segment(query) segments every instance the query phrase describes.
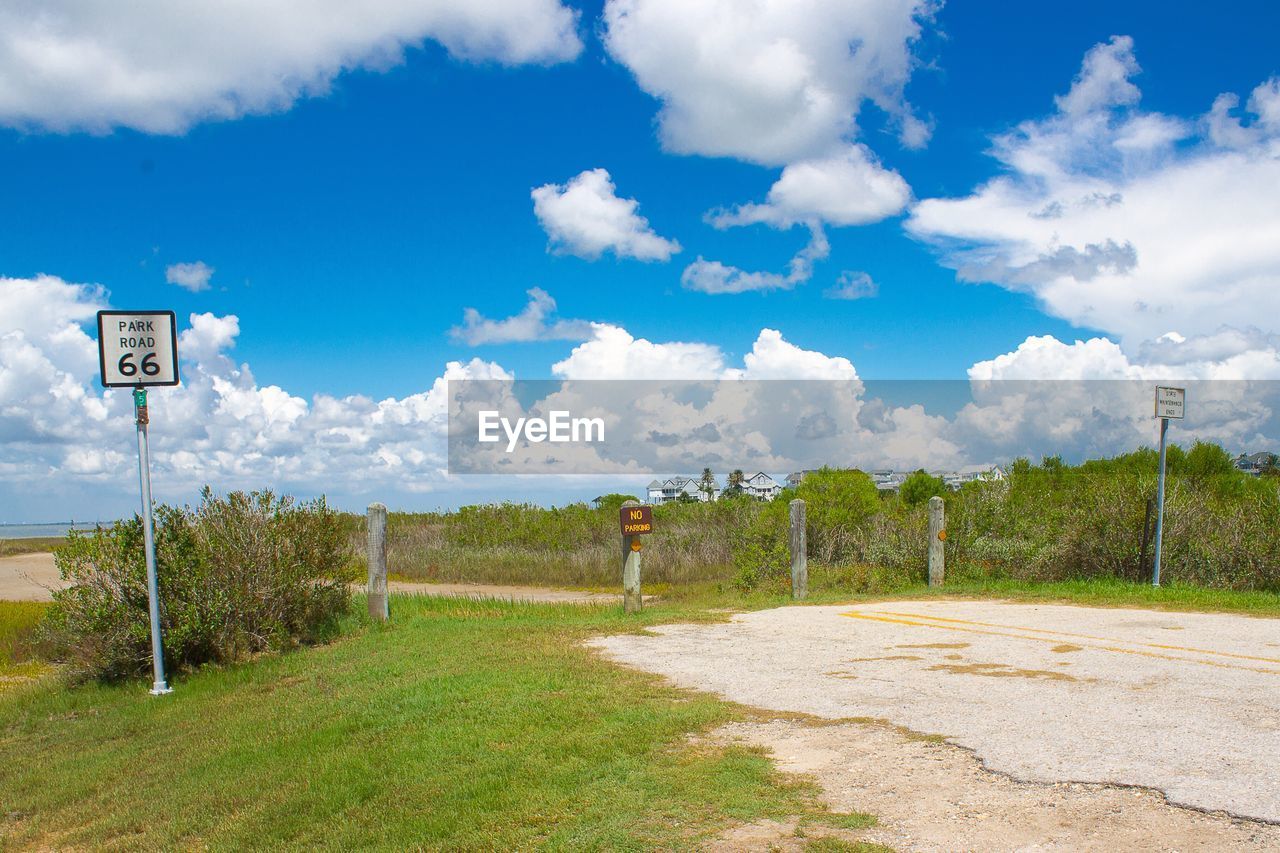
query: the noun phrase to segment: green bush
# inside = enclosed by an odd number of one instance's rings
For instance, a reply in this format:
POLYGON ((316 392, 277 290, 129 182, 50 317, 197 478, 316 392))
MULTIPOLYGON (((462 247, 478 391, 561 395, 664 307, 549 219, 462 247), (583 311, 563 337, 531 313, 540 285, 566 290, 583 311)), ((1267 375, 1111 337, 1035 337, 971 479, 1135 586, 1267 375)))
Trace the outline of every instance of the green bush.
POLYGON ((917 470, 908 476, 901 485, 899 491, 899 496, 902 502, 910 506, 916 506, 924 503, 934 496, 942 496, 946 494, 946 487, 944 482, 941 478, 933 476, 922 470, 917 470))
MULTIPOLYGON (((342 519, 321 500, 300 504, 267 491, 214 496, 207 487, 196 510, 159 505, 156 510, 156 557, 166 669, 176 671, 209 662, 229 663, 257 653, 326 640, 350 605, 350 582, 355 578, 349 538, 342 519)), ((40 628, 53 659, 68 663, 73 676, 111 681, 142 675, 151 668, 150 633, 142 522, 138 517, 89 532, 71 532, 55 558, 67 588, 54 594, 54 602, 40 628)))
POLYGON ((831 564, 849 559, 855 553, 859 532, 882 508, 874 482, 862 471, 824 468, 807 474, 795 489, 789 489, 763 506, 749 526, 742 530, 733 540, 733 559, 736 586, 749 590, 771 580, 782 586, 789 582, 790 562, 788 539, 790 501, 797 498, 805 500, 807 551, 821 562, 831 564))

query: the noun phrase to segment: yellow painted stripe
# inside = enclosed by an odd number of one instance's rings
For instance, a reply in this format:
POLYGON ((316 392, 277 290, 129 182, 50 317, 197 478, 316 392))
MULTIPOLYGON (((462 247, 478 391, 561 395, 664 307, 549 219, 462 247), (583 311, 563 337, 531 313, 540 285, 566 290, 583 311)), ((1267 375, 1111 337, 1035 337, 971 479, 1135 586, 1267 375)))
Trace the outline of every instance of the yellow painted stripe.
POLYGON ((1008 629, 1066 637, 1087 639, 1105 642, 1120 643, 1158 649, 1212 655, 1268 663, 1280 664, 1280 658, 1263 657, 1192 647, 1125 640, 1070 632, 951 618, 923 614, 901 613, 886 611, 876 611, 889 615, 940 622, 1008 629))
MULTIPOLYGON (((847 617, 864 620, 969 633, 1008 637, 1043 642, 1056 642, 1049 639, 1004 631, 987 630, 982 628, 917 621, 893 616, 851 612, 840 614, 847 617)), ((1185 662, 1226 669, 1231 669, 1266 674, 1280 675, 1280 670, 1274 669, 1250 667, 1216 661, 1177 656, 1107 645, 1088 645, 1084 648, 1179 662, 1185 662)), ((958 622, 964 620, 948 620, 958 622)))

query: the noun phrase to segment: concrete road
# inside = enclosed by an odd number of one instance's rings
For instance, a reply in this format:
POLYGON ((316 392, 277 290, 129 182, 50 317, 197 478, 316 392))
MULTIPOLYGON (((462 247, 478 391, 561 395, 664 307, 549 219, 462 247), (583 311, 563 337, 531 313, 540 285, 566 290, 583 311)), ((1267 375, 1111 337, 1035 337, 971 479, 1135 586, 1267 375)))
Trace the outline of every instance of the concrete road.
POLYGON ((665 675, 682 686, 713 691, 735 701, 767 709, 804 712, 829 719, 864 717, 883 719, 921 733, 942 734, 951 743, 971 749, 988 769, 1035 782, 1088 782, 1143 786, 1161 790, 1173 803, 1280 823, 1280 620, 1236 616, 988 602, 935 600, 890 602, 836 607, 789 607, 734 616, 729 624, 657 626, 653 636, 634 634, 593 640, 612 659, 665 675))
POLYGON ((52 601, 51 590, 63 587, 51 553, 34 553, 0 558, 0 600, 19 601, 52 601))

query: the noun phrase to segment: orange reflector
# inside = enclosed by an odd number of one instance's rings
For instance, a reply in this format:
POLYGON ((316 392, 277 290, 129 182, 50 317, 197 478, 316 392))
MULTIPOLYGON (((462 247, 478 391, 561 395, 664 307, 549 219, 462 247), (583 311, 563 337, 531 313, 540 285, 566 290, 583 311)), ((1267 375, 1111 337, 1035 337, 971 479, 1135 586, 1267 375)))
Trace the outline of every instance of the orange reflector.
POLYGON ((630 544, 630 549, 635 552, 638 552, 642 550, 642 544, 640 538, 633 538, 630 544))
POLYGON ((938 532, 938 540, 945 541, 947 537, 945 529, 938 532))

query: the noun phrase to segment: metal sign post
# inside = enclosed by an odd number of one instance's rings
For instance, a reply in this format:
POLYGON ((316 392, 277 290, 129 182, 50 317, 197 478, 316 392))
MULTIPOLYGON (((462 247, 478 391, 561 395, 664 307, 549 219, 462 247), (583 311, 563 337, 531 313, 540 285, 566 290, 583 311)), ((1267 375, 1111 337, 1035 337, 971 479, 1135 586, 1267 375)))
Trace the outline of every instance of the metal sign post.
POLYGON ((150 312, 101 311, 97 313, 101 378, 104 387, 132 387, 139 458, 139 473, 154 679, 151 695, 164 695, 172 692, 165 678, 160 617, 158 581, 155 554, 153 508, 149 467, 148 433, 149 417, 146 387, 151 386, 173 386, 179 383, 177 350, 176 317, 172 311, 150 312))
POLYGON ((139 472, 147 581, 154 679, 151 695, 162 695, 173 692, 168 686, 165 678, 160 620, 158 583, 155 555, 153 509, 149 468, 148 435, 149 416, 146 389, 141 387, 134 390, 135 416, 139 456, 139 472))
POLYGON ((1185 388, 1157 387, 1155 401, 1155 415, 1160 421, 1159 468, 1158 477, 1153 576, 1152 586, 1160 587, 1160 579, 1166 467, 1167 432, 1170 419, 1183 419, 1185 410, 1185 388))

